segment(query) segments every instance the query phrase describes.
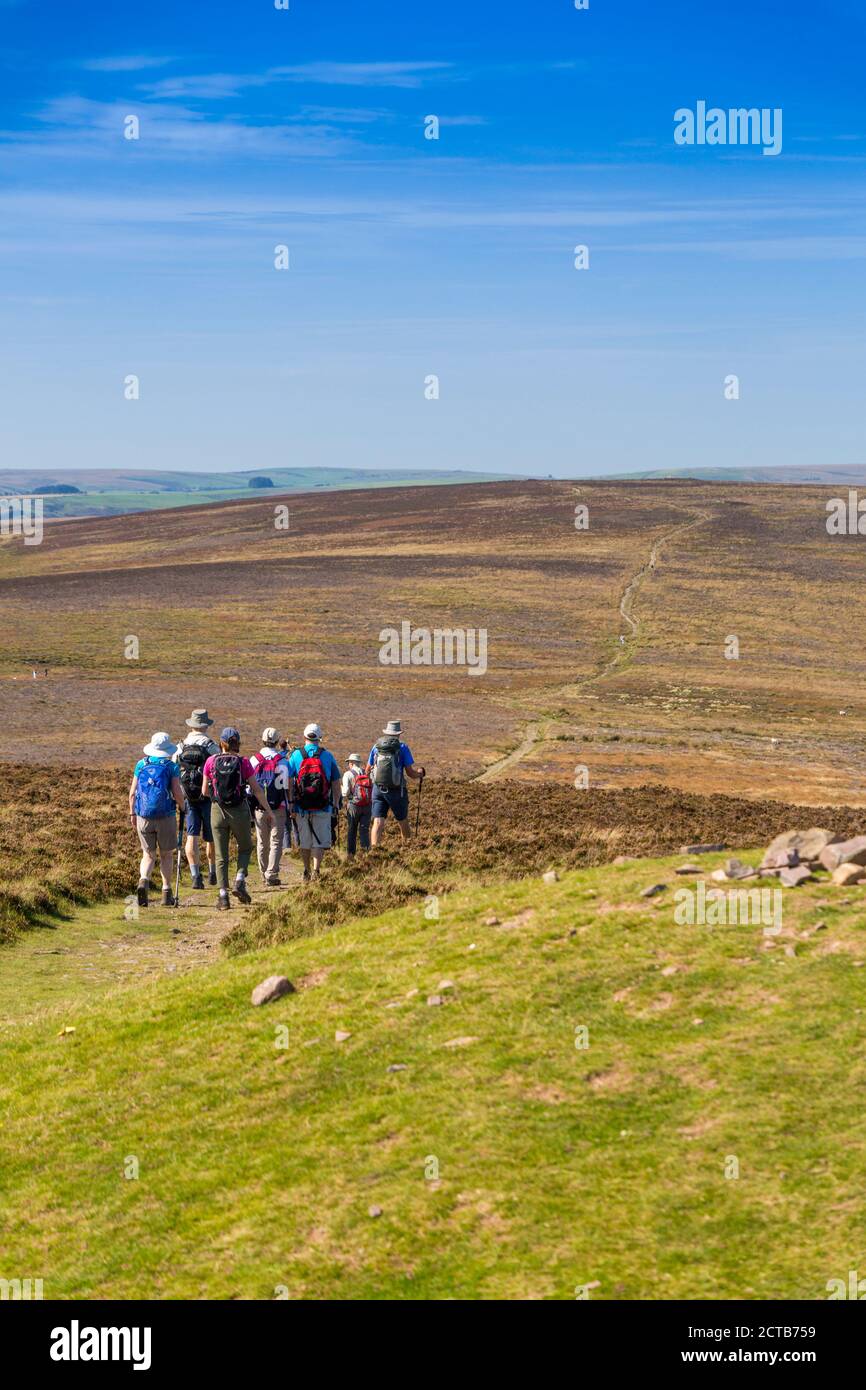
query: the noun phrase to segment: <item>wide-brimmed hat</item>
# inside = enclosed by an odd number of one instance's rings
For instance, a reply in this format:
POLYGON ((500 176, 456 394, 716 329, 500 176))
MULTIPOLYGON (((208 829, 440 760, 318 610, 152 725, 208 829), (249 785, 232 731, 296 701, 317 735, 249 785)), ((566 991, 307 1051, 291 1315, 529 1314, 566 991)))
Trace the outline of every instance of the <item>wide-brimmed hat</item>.
POLYGON ((390 720, 382 733, 388 736, 396 736, 402 733, 401 720, 390 720))
POLYGON ((147 756, 161 758, 171 758, 177 750, 177 745, 173 743, 166 732, 155 732, 148 744, 144 746, 143 753, 147 756))
POLYGON ((320 739, 322 735, 321 727, 316 723, 309 723, 304 729, 304 737, 307 738, 320 739))
POLYGON ((273 726, 268 726, 262 732, 261 736, 263 745, 269 747, 276 747, 278 743, 279 739, 278 731, 273 726))
POLYGON ((356 763, 360 765, 363 761, 361 757, 356 753, 351 753, 346 760, 348 764, 349 763, 356 763))
POLYGON ((214 722, 209 716, 207 709, 193 710, 191 716, 185 722, 187 727, 203 731, 211 726, 214 722))

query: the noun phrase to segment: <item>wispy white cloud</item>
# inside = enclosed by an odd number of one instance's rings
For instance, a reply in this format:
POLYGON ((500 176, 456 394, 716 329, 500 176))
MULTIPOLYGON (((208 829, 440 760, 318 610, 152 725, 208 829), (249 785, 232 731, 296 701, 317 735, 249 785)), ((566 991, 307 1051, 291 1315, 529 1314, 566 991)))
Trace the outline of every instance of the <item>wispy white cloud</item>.
POLYGON ((161 67, 175 60, 169 56, 147 55, 118 55, 87 59, 81 63, 80 67, 88 71, 112 73, 121 72, 132 72, 161 67))
POLYGON ((430 61, 349 63, 320 61, 293 66, 278 67, 271 70, 274 75, 298 82, 318 83, 324 85, 338 85, 411 88, 420 86, 430 77, 440 77, 454 69, 450 62, 430 61))
POLYGON ((441 78, 452 73, 453 65, 446 62, 426 61, 349 63, 319 61, 297 65, 272 67, 261 73, 207 73, 172 76, 141 86, 141 90, 159 99, 184 99, 193 98, 217 100, 235 97, 247 90, 280 82, 314 85, 392 88, 418 88, 431 78, 441 78))
POLYGON ((8 153, 20 152, 29 156, 94 157, 127 153, 134 158, 169 158, 197 154, 205 156, 250 155, 330 156, 349 149, 353 137, 344 129, 300 119, 274 124, 249 123, 239 119, 213 119, 189 108, 152 102, 137 109, 134 103, 102 102, 76 96, 58 98, 45 105, 37 115, 43 130, 0 132, 0 143, 8 153), (132 113, 140 118, 140 138, 136 141, 124 140, 124 121, 132 113))

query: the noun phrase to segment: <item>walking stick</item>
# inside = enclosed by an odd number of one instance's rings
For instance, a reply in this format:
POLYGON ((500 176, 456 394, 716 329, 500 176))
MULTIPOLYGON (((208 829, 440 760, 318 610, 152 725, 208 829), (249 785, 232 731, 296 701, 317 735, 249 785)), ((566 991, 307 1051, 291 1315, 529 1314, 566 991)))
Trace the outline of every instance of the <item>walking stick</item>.
POLYGON ((415 835, 417 836, 419 830, 421 807, 421 802, 423 787, 423 783, 426 773, 422 771, 419 783, 419 791, 417 801, 415 835))
POLYGON ((174 904, 175 907, 179 906, 179 885, 181 869, 181 861, 183 840, 184 810, 179 807, 178 812, 177 862, 176 879, 175 883, 174 904))

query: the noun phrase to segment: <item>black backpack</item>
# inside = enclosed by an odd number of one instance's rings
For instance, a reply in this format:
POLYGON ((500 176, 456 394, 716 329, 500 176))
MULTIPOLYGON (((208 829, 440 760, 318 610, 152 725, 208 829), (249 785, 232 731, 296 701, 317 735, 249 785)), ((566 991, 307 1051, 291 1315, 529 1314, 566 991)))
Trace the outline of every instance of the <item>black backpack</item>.
POLYGON ((178 760, 180 781, 184 792, 190 805, 197 805, 202 799, 203 771, 208 755, 207 749, 198 743, 182 747, 178 760))
POLYGON ((373 781, 376 786, 388 790, 399 790, 403 784, 403 771, 400 761, 400 739, 396 736, 387 736, 379 739, 376 744, 376 758, 373 771, 373 781))
POLYGON ((240 755, 233 753, 221 753, 214 758, 213 775, 212 779, 216 800, 221 807, 234 808, 240 806, 244 800, 245 794, 240 755))

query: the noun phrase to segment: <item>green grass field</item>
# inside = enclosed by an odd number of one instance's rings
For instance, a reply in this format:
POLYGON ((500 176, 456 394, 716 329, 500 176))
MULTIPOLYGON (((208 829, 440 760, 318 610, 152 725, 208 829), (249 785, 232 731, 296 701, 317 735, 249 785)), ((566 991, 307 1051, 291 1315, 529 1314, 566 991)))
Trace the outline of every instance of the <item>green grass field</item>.
MULTIPOLYGON (((533 880, 459 891, 440 900, 438 921, 414 905, 269 949, 106 993, 104 981, 75 978, 66 1003, 49 991, 42 1006, 32 972, 3 1031, 0 1181, 4 1277, 42 1277, 47 1298, 572 1298, 582 1285, 599 1299, 826 1298, 826 1282, 857 1266, 865 1203, 862 1183, 866 1130, 858 1095, 864 1080, 866 905, 863 888, 840 890, 819 882, 785 895, 783 932, 770 940, 759 927, 686 927, 674 923, 672 859, 571 872, 552 885, 533 880), (275 971, 290 976, 299 992, 259 1010, 249 1005, 251 987, 275 971), (656 880, 669 886, 659 898, 640 900, 639 890, 656 880)), ((105 933, 106 907, 77 919, 81 932, 105 933)), ((146 929, 167 943, 173 918, 155 910, 146 929)), ((7 981, 28 958, 13 946, 3 958, 7 981)))

